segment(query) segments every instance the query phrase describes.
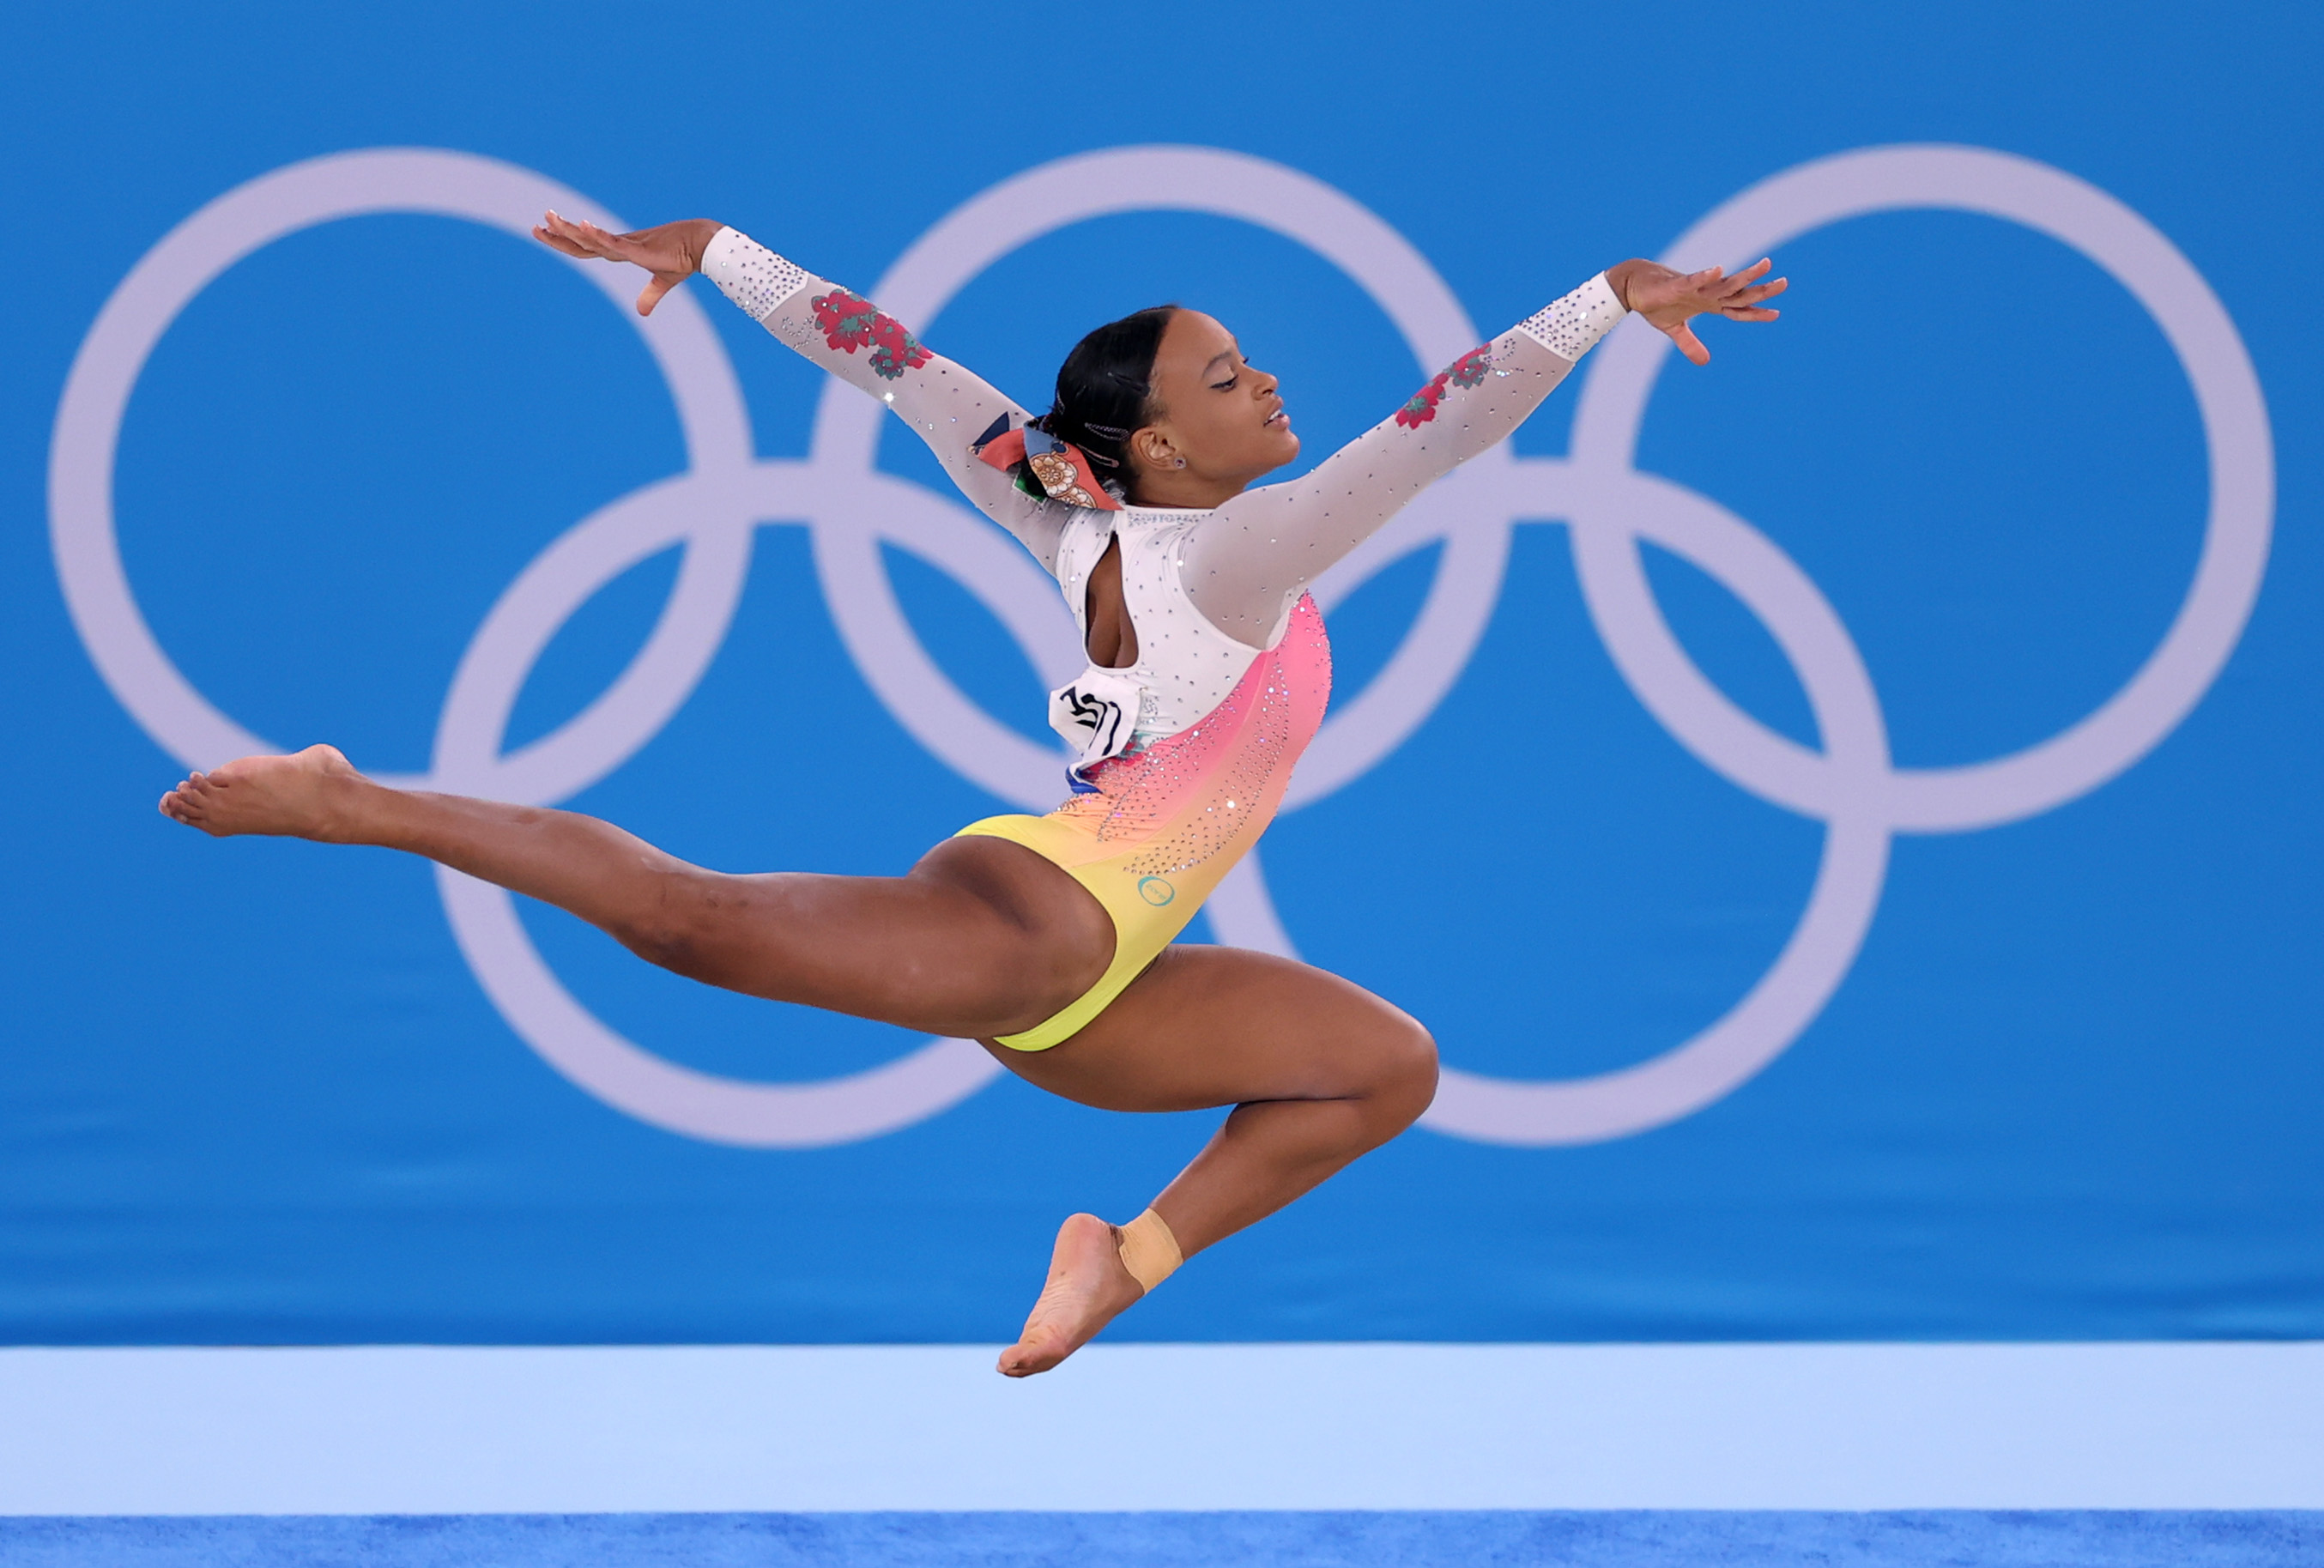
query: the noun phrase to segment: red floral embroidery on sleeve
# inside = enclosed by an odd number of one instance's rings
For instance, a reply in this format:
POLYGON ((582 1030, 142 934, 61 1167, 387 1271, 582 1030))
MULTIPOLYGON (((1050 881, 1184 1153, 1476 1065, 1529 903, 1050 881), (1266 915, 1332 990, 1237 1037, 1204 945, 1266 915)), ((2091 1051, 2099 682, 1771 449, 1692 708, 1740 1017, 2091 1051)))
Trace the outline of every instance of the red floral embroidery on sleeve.
POLYGON ((1422 387, 1395 416, 1395 423, 1414 429, 1434 419, 1449 385, 1469 388, 1478 385, 1485 379, 1492 362, 1489 346, 1482 346, 1467 353, 1422 387))
POLYGON ((869 301, 844 290, 835 290, 810 300, 817 328, 825 333, 828 346, 852 354, 867 346, 872 349, 868 361, 874 373, 885 379, 897 379, 906 371, 927 363, 930 353, 894 318, 884 314, 869 301))

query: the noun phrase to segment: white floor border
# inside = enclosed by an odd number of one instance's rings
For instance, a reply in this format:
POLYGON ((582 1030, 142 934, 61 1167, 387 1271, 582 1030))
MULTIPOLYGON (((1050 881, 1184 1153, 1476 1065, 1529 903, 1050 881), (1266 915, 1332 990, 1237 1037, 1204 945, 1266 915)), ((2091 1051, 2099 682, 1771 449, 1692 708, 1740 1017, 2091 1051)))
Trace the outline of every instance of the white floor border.
POLYGON ((1271 1344, 1093 1346, 1053 1375, 1017 1383, 995 1376, 989 1350, 953 1346, 0 1350, 0 1514, 424 1513, 669 1510, 1451 1508, 2324 1508, 2324 1343, 1624 1345, 1271 1344))

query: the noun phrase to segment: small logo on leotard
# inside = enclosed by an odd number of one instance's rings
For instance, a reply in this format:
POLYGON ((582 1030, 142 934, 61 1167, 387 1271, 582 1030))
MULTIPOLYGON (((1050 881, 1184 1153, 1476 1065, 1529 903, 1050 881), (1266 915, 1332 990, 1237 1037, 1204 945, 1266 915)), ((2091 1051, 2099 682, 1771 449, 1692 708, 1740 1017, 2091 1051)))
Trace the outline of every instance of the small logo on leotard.
POLYGON ((1149 904, 1157 908, 1167 906, 1174 900, 1176 890, 1172 884, 1160 877, 1149 875, 1141 878, 1138 884, 1138 890, 1141 898, 1149 904))

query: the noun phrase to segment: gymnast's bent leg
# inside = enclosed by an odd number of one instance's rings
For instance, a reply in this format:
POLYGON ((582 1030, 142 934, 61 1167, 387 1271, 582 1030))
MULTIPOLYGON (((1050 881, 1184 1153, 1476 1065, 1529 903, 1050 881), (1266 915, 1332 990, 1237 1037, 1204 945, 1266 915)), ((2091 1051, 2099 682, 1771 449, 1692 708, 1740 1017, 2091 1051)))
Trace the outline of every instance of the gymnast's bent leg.
POLYGON ((987 1041, 988 1049, 1028 1082, 1074 1101, 1104 1109, 1148 1111, 1236 1107, 1209 1143, 1129 1229, 1139 1233, 1124 1248, 1123 1229, 1085 1213, 1068 1217, 1057 1236, 1047 1281, 1016 1344, 1001 1355, 1000 1370, 1019 1377, 1053 1368, 1146 1292, 1130 1265, 1159 1242, 1166 1268, 1269 1215, 1410 1125, 1431 1103, 1438 1079, 1435 1046, 1425 1028, 1397 1008, 1345 979, 1294 961, 1238 948, 1173 945, 1089 1026, 1048 1051, 1020 1052, 987 1041))
POLYGON ((390 788, 363 777, 333 747, 317 746, 290 756, 250 757, 189 778, 161 798, 162 813, 215 835, 273 835, 401 849, 563 909, 606 931, 644 958, 693 979, 752 995, 811 1005, 936 1034, 980 1038, 1031 1028, 1093 986, 1112 958, 1112 923, 1094 899, 1064 872, 1022 846, 992 838, 947 839, 903 878, 724 874, 691 865, 607 823, 576 813, 390 788))

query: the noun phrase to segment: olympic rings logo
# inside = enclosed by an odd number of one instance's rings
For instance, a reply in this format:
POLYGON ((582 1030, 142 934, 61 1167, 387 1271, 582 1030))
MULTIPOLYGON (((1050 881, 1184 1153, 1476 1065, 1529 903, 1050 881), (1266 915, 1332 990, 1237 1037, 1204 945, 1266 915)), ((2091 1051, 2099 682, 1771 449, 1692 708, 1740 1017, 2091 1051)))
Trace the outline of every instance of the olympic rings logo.
MULTIPOLYGON (((2049 166, 1984 148, 1900 145, 1849 152, 1781 172, 1721 204, 1665 252, 1672 265, 1742 264, 1825 224, 1875 212, 1936 208, 2001 217, 2064 242, 2106 269, 2153 316, 2191 383, 2208 448, 2209 511, 2195 576, 2165 636, 2129 681, 2080 722, 2024 751, 1968 766, 1893 766, 1881 707, 1850 634, 1814 584, 1766 536, 1710 499, 1633 466, 1637 431, 1668 341, 1631 322, 1585 364, 1570 457, 1521 457, 1502 444, 1434 486, 1325 580, 1326 609, 1388 562, 1437 540, 1443 551, 1424 607, 1380 675, 1329 718, 1291 786, 1286 810, 1343 787, 1406 741, 1460 677, 1498 600, 1517 518, 1565 521, 1591 620, 1637 697, 1695 757, 1743 789, 1827 826, 1809 905, 1771 969, 1727 1013, 1695 1037, 1638 1065, 1566 1082, 1515 1082, 1447 1068, 1428 1125, 1482 1142, 1539 1146, 1621 1138, 1690 1115, 1748 1081, 1815 1019, 1852 964, 1880 896, 1892 835, 1969 831, 2043 814, 2135 765, 2199 702, 2238 641, 2264 572, 2274 500, 2271 427, 2245 344, 2200 272, 2145 219, 2103 191, 2049 166), (1664 623, 1641 564, 1641 540, 1678 555, 1717 579, 1766 625, 1808 695, 1821 751, 1767 729, 1704 678, 1664 623)), ((424 777, 396 781, 542 805, 562 801, 622 765, 682 706, 726 635, 760 521, 805 521, 820 584, 846 648, 886 706, 918 742, 971 781, 1028 811, 1054 806, 1059 756, 978 709, 936 666, 902 614, 879 553, 888 541, 950 573, 996 615, 1049 682, 1068 680, 1083 662, 1048 579, 996 530, 964 525, 961 503, 878 472, 873 457, 883 408, 835 382, 825 388, 805 461, 757 458, 733 368, 697 300, 676 293, 648 320, 628 312, 625 275, 573 262, 638 327, 676 399, 689 466, 584 519, 528 566, 492 608, 456 669, 424 777), (682 567, 653 632, 612 686, 558 730, 512 752, 503 742, 514 699, 551 637, 597 590, 647 557, 682 543, 682 567)), ((74 361, 54 429, 50 475, 52 549, 73 623, 110 689, 157 742, 190 768, 273 748, 213 706, 171 662, 136 606, 116 545, 111 489, 121 417, 145 360, 178 312, 238 258, 301 228, 361 214, 454 216, 523 235, 544 208, 627 226, 576 192, 516 166, 449 151, 382 150, 333 155, 274 171, 208 203, 148 252, 106 304, 74 361)), ((992 261, 1056 227, 1109 214, 1165 208, 1251 222, 1311 247, 1370 292, 1425 364, 1447 363, 1480 339, 1447 286, 1411 244, 1349 197, 1295 170, 1220 150, 1141 146, 1066 158, 1001 182, 937 223, 872 291, 901 319, 924 321, 992 261)), ((768 1148, 830 1146, 900 1130, 963 1100, 1001 1071, 974 1043, 935 1038, 885 1066, 813 1084, 757 1084, 695 1072, 641 1049, 585 1010, 540 959, 503 890, 441 870, 438 888, 461 950, 493 1003, 521 1038, 579 1087, 638 1119, 693 1138, 768 1148)), ((1208 908, 1222 941, 1295 954, 1253 854, 1216 891, 1208 908)))

